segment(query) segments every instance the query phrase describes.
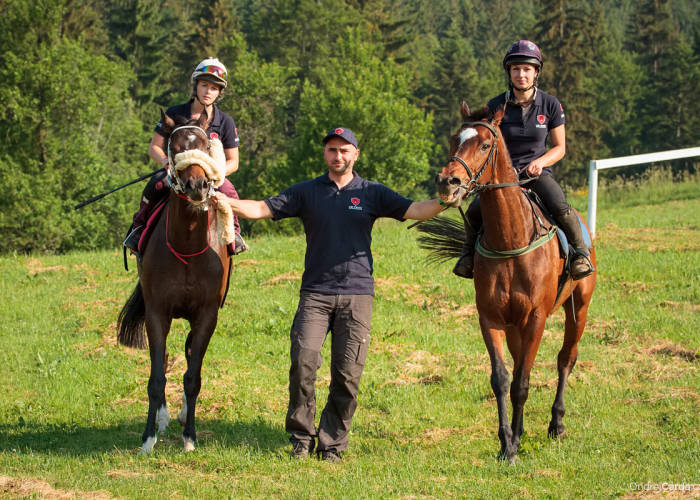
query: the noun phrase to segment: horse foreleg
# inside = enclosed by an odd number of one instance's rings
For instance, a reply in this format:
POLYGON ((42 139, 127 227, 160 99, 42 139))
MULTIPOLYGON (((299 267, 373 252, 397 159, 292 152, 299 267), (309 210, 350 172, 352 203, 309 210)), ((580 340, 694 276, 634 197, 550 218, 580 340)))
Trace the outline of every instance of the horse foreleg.
POLYGON ((490 357, 491 365, 491 386, 497 401, 499 422, 499 427, 498 434, 501 445, 501 449, 499 455, 499 459, 510 459, 512 450, 511 442, 513 433, 508 420, 507 400, 509 377, 504 358, 504 349, 503 342, 505 334, 503 330, 492 328, 487 328, 482 323, 482 334, 490 357))
POLYGON ((155 318, 151 315, 147 315, 146 326, 148 332, 151 369, 147 390, 149 399, 149 406, 146 427, 142 436, 142 453, 150 453, 157 441, 156 434, 156 422, 158 425, 158 431, 161 433, 165 431, 170 419, 167 409, 165 398, 165 387, 166 383, 165 370, 165 362, 166 340, 170 324, 155 318))
POLYGON ((570 297, 563 305, 566 314, 564 343, 557 357, 558 381, 556 395, 551 410, 552 417, 548 430, 548 435, 553 438, 565 436, 565 427, 562 422, 565 411, 564 396, 567 380, 576 363, 578 350, 577 345, 583 333, 586 321, 590 296, 587 301, 578 295, 574 301, 581 305, 576 312, 575 321, 570 297))
POLYGON ((510 388, 510 396, 513 409, 512 423, 513 435, 512 445, 514 450, 513 459, 518 450, 524 426, 524 407, 529 395, 529 382, 531 370, 539 347, 544 327, 545 318, 537 316, 521 330, 508 332, 512 335, 518 335, 520 348, 517 358, 514 354, 513 381, 510 388))
POLYGON ((186 356, 188 364, 188 368, 183 378, 184 386, 183 409, 178 418, 182 422, 182 413, 185 413, 183 434, 184 448, 185 452, 194 451, 196 438, 195 423, 195 405, 201 386, 201 370, 203 359, 216 324, 218 309, 215 309, 213 313, 203 315, 201 321, 193 321, 192 330, 188 336, 186 343, 186 356))

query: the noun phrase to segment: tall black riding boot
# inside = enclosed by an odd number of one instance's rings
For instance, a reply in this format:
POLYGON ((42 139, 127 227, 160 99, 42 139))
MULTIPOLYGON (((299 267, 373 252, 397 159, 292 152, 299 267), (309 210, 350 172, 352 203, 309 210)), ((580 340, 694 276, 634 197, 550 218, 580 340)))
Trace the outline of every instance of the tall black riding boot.
POLYGON ((594 272, 594 268, 589 258, 590 251, 584 240, 579 219, 575 212, 571 208, 557 218, 557 222, 564 231, 570 243, 576 252, 570 267, 572 279, 577 280, 583 278, 594 272))
POLYGON ((474 257, 477 232, 468 222, 465 227, 466 238, 462 250, 462 254, 453 269, 453 273, 458 276, 469 279, 473 278, 474 257))

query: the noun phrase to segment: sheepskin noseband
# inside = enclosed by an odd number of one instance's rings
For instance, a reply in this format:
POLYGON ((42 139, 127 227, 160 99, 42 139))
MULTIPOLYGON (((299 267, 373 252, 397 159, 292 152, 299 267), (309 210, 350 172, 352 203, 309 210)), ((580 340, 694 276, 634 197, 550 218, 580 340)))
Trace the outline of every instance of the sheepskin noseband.
POLYGON ((175 156, 175 171, 179 171, 184 169, 193 164, 199 165, 203 168, 208 179, 214 187, 220 187, 223 183, 225 179, 226 167, 226 160, 223 145, 219 139, 211 139, 209 146, 209 153, 199 150, 190 150, 179 153, 175 156))

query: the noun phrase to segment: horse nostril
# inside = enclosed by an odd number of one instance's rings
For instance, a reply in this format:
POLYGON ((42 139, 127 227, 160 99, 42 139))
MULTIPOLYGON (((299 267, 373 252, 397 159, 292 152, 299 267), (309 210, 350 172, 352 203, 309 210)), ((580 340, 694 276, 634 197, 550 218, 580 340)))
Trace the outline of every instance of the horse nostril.
POLYGON ((451 177, 449 180, 449 184, 458 186, 461 184, 461 180, 459 178, 455 177, 451 177))

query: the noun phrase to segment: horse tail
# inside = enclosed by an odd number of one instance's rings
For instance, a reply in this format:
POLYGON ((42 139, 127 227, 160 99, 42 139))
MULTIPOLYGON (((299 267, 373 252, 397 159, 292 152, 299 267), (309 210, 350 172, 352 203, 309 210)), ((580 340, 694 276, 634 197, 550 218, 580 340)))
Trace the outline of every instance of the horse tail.
POLYGON ((147 340, 145 334, 145 306, 141 286, 139 282, 120 312, 117 320, 118 339, 119 343, 129 347, 135 347, 141 349, 147 348, 147 340))
POLYGON ((417 227, 418 231, 427 235, 417 237, 419 247, 429 251, 428 255, 425 259, 429 262, 444 262, 451 259, 460 257, 462 253, 462 249, 466 238, 463 224, 461 221, 448 217, 440 216, 420 223, 417 227))

